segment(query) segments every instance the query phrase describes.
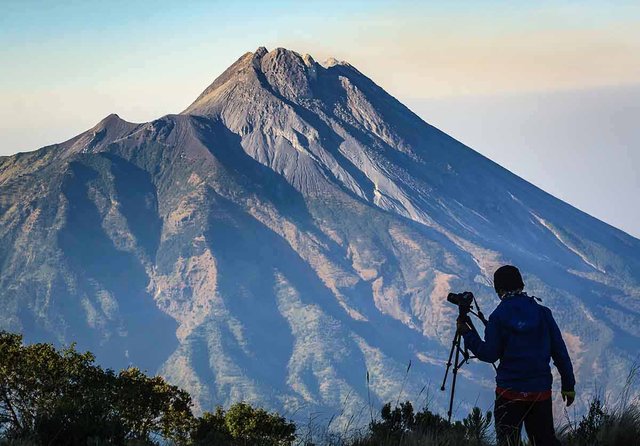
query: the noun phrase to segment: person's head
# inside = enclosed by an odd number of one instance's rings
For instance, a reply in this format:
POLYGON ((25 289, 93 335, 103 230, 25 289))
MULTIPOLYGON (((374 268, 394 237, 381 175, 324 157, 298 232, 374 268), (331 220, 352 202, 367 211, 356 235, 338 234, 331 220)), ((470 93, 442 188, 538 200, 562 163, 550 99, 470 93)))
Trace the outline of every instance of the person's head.
POLYGON ((515 266, 509 265, 504 265, 496 270, 494 274, 494 288, 499 297, 503 297, 508 293, 515 292, 519 292, 523 290, 525 285, 519 270, 515 266))

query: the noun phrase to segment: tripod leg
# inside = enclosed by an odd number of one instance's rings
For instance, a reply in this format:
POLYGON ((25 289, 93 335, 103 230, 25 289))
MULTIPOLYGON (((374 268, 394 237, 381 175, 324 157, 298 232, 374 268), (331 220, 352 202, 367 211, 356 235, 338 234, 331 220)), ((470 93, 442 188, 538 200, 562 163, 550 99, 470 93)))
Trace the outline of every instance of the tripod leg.
POLYGON ((456 333, 456 337, 454 338, 455 352, 455 361, 453 364, 453 369, 452 374, 453 374, 451 391, 449 404, 448 417, 448 422, 451 422, 453 404, 456 385, 458 369, 459 369, 459 361, 461 348, 460 347, 460 335, 456 333))
POLYGON ((458 335, 457 330, 453 340, 448 359, 444 376, 441 388, 441 392, 445 390, 445 386, 449 371, 452 364, 452 359, 453 355, 456 345, 456 341, 458 337, 458 335))

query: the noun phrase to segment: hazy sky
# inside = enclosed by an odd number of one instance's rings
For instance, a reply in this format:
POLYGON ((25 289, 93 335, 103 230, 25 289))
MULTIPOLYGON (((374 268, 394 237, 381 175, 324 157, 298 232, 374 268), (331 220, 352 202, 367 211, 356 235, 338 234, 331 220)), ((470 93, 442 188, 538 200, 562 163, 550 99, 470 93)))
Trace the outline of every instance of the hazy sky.
POLYGON ((216 76, 246 51, 281 46, 312 54, 318 61, 333 56, 350 62, 429 121, 545 190, 634 235, 640 237, 640 141, 638 128, 640 113, 640 2, 456 1, 226 1, 222 2, 106 1, 0 1, 0 155, 29 150, 68 139, 113 112, 130 121, 146 121, 183 110, 216 76))

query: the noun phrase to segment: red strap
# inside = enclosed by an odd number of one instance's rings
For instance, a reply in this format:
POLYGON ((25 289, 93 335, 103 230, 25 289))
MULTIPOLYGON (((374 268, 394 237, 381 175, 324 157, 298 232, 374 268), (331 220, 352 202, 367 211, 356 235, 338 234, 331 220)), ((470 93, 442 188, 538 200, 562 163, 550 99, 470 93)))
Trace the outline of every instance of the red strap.
POLYGON ((524 392, 514 391, 497 387, 496 390, 496 395, 505 399, 517 401, 543 401, 551 398, 552 394, 551 390, 544 391, 540 392, 524 392))

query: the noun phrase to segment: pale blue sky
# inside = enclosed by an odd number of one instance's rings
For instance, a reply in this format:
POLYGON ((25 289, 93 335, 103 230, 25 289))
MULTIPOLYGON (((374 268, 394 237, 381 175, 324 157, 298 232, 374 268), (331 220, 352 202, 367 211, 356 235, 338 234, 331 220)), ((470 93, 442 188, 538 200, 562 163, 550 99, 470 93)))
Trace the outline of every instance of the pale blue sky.
POLYGON ((627 123, 640 122, 640 112, 632 101, 640 96, 640 2, 588 1, 464 1, 446 2, 408 1, 169 1, 0 1, 0 155, 30 150, 73 137, 113 111, 129 121, 145 121, 182 110, 219 74, 245 51, 281 46, 308 53, 321 60, 331 56, 349 61, 429 121, 539 186, 590 213, 640 237, 638 202, 640 165, 638 133, 627 123), (555 153, 562 163, 547 162, 547 153, 555 153), (614 206, 619 197, 634 205, 614 206), (568 159, 578 159, 580 163, 561 165, 568 159), (595 168, 601 181, 593 182, 595 168))

